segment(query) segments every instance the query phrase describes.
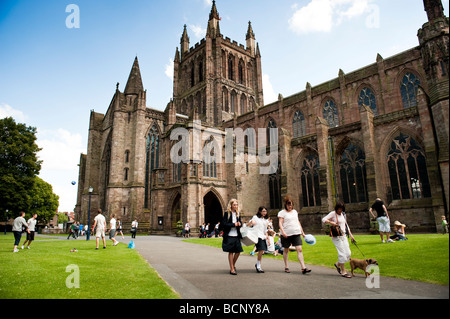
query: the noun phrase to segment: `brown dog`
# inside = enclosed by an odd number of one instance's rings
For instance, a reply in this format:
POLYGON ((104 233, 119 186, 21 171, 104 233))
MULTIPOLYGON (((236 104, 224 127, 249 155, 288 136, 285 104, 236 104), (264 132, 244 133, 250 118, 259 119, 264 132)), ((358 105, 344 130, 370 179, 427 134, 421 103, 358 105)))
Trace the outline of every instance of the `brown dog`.
POLYGON ((354 276, 354 269, 358 269, 356 268, 362 269, 365 273, 366 279, 369 274, 366 270, 367 266, 370 264, 378 265, 378 264, 377 260, 373 259, 367 259, 363 260, 357 259, 350 259, 350 263, 352 276, 354 276))

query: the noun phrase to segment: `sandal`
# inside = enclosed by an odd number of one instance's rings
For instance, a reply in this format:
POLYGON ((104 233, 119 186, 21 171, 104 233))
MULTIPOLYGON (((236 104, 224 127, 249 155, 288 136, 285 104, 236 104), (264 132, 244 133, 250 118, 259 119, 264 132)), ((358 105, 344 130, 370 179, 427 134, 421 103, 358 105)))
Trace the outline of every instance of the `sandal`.
POLYGON ((291 273, 290 272, 289 268, 285 268, 285 272, 287 273, 291 273))
POLYGON ((302 269, 302 274, 305 274, 311 272, 311 269, 305 268, 306 269, 302 269))
POLYGON ((341 274, 341 270, 339 266, 337 264, 336 266, 336 262, 334 265, 337 270, 339 274, 341 274))
POLYGON ((348 278, 352 278, 352 276, 347 273, 340 276, 343 276, 341 277, 348 278))

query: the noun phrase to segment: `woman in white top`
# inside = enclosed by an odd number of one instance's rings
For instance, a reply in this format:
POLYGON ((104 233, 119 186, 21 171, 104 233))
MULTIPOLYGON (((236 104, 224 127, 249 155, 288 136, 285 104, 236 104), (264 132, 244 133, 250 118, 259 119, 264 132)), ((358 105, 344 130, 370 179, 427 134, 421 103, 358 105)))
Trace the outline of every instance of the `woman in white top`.
POLYGON ((301 265, 303 274, 306 274, 312 271, 305 266, 302 250, 302 241, 301 236, 305 237, 301 224, 298 218, 298 212, 294 209, 293 202, 289 195, 284 198, 284 204, 285 209, 279 212, 278 215, 281 239, 282 244, 284 249, 283 254, 283 258, 285 265, 285 272, 290 273, 288 266, 288 259, 289 249, 291 245, 294 246, 297 252, 297 257, 301 265))
POLYGON ((266 241, 268 238, 267 234, 268 222, 268 217, 267 209, 262 206, 258 208, 258 213, 249 221, 248 225, 249 227, 253 226, 256 230, 258 237, 258 242, 255 246, 257 253, 258 251, 257 259, 257 263, 255 266, 257 273, 265 273, 261 268, 262 255, 267 249, 267 245, 266 241))
POLYGON ((347 223, 344 211, 345 211, 345 206, 342 202, 338 202, 335 207, 335 210, 331 212, 326 216, 322 220, 323 223, 329 224, 333 227, 340 226, 341 234, 337 236, 333 236, 330 231, 330 235, 332 235, 332 240, 337 250, 338 254, 338 261, 334 265, 338 272, 342 276, 346 278, 351 278, 352 276, 348 274, 345 268, 345 263, 350 261, 351 253, 347 237, 346 236, 347 231, 353 242, 354 238, 347 223))

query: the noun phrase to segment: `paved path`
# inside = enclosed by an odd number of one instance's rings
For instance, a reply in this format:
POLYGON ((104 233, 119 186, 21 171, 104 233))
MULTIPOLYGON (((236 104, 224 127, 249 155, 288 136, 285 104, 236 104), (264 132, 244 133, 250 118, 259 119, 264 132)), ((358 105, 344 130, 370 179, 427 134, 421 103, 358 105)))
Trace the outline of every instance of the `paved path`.
MULTIPOLYGON (((330 299, 346 298, 356 299, 449 299, 449 287, 386 277, 380 277, 380 288, 367 289, 365 277, 359 272, 354 278, 348 279, 340 277, 335 269, 318 266, 308 265, 313 271, 307 275, 302 275, 298 263, 290 262, 289 266, 291 270, 291 274, 283 273, 284 265, 282 261, 263 257, 263 268, 266 273, 258 274, 255 270, 256 256, 241 255, 237 263, 237 276, 230 276, 226 253, 217 248, 185 242, 180 238, 165 236, 139 236, 133 240, 138 251, 171 287, 179 293, 183 299, 330 299)), ((121 242, 128 244, 131 238, 126 236, 121 242)))

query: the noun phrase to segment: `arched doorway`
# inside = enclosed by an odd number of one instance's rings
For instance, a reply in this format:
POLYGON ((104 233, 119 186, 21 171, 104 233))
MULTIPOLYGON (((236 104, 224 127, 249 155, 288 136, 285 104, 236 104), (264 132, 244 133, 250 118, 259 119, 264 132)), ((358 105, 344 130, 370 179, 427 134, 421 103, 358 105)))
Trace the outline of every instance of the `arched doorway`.
POLYGON ((221 221, 223 214, 222 207, 220 202, 216 195, 211 191, 205 195, 203 200, 205 217, 204 219, 207 226, 208 222, 210 224, 209 228, 210 232, 214 230, 214 226, 220 221, 221 221))
POLYGON ((177 230, 177 223, 180 219, 181 221, 181 196, 178 192, 173 202, 171 210, 171 230, 172 232, 176 232, 177 230))

